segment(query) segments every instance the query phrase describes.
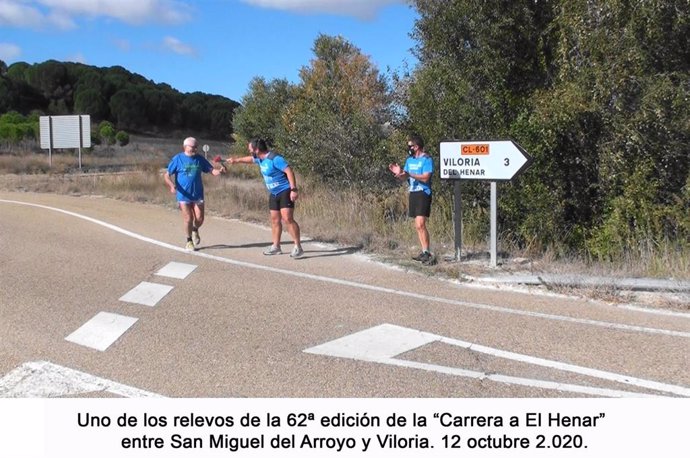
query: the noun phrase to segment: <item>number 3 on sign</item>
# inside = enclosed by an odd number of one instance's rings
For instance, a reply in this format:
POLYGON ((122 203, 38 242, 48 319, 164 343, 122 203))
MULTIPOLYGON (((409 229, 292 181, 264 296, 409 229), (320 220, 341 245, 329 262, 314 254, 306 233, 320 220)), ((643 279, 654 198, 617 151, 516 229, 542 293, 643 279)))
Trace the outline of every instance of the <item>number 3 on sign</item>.
POLYGON ((504 158, 504 166, 509 166, 510 162, 509 158, 504 158))

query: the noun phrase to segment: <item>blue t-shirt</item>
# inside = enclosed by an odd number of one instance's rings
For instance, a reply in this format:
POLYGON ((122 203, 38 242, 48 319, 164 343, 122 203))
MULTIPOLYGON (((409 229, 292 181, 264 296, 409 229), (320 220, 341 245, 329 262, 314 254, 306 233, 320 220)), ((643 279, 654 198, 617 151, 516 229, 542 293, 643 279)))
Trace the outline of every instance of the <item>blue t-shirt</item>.
MULTIPOLYGON (((433 173, 433 159, 427 154, 425 153, 419 157, 409 157, 406 161, 404 168, 405 172, 417 175, 428 173, 433 173)), ((431 186, 431 180, 424 182, 408 177, 409 188, 409 192, 416 192, 423 191, 428 195, 432 195, 431 186)))
POLYGON ((261 159, 257 157, 254 158, 254 162, 259 165, 267 188, 274 196, 276 196, 291 188, 285 172, 284 171, 289 165, 286 160, 282 156, 272 152, 269 152, 265 158, 261 159))
POLYGON ((168 173, 176 176, 176 196, 178 202, 197 202, 204 200, 204 194, 202 178, 202 173, 208 173, 212 171, 213 167, 203 156, 196 154, 189 156, 182 152, 174 156, 170 162, 167 169, 168 173))

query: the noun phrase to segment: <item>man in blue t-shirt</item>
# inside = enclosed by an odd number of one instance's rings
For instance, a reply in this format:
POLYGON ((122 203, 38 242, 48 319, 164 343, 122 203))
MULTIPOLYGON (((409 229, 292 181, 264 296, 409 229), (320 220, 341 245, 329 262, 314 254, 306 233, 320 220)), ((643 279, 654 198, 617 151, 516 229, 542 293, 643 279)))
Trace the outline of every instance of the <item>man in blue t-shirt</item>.
POLYGON ((407 143, 408 149, 408 157, 403 168, 396 163, 389 164, 389 169, 397 179, 407 179, 409 186, 409 207, 408 211, 409 217, 415 218, 415 226, 422 249, 419 255, 412 258, 425 264, 432 265, 436 263, 436 259, 430 250, 430 238, 426 223, 430 215, 432 198, 431 181, 433 170, 433 160, 424 150, 424 142, 421 136, 411 135, 407 143))
POLYGON ((294 241, 294 246, 290 255, 294 259, 302 256, 304 252, 301 245, 300 228, 293 215, 295 202, 299 196, 294 173, 284 157, 268 150, 266 140, 256 139, 248 143, 249 156, 236 158, 232 157, 226 161, 231 164, 236 163, 255 164, 259 166, 267 188, 269 192, 269 206, 272 234, 272 245, 263 254, 268 255, 282 254, 281 247, 282 222, 284 221, 288 231, 294 241))
POLYGON ((175 194, 182 214, 187 238, 185 248, 194 251, 200 243, 199 229, 204 221, 204 192, 202 178, 202 173, 211 173, 215 176, 219 175, 225 171, 225 167, 216 168, 202 156, 196 153, 197 149, 197 139, 188 136, 183 143, 184 151, 174 156, 168 165, 164 178, 171 192, 175 194))

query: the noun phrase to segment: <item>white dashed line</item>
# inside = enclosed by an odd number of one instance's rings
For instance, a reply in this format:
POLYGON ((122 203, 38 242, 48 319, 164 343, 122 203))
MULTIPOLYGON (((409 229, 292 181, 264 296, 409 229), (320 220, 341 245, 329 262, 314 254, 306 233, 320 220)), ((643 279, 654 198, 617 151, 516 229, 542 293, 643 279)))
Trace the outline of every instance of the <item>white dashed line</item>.
POLYGON ((195 265, 177 262, 171 262, 156 272, 156 275, 163 276, 171 278, 180 279, 184 279, 193 271, 198 267, 195 265))
POLYGON ((129 317, 107 312, 100 312, 71 334, 65 338, 65 340, 104 352, 111 345, 137 321, 137 318, 129 317))
POLYGON ((121 297, 120 296, 120 301, 132 303, 149 306, 154 306, 175 287, 171 286, 147 282, 141 282, 141 283, 121 297))
POLYGON ((102 221, 70 211, 38 204, 0 199, 0 202, 22 205, 45 209, 65 214, 91 222, 136 239, 175 251, 242 267, 282 274, 300 278, 345 286, 415 299, 507 314, 530 317, 563 322, 575 323, 609 329, 686 338, 690 338, 690 332, 653 328, 550 314, 513 309, 509 308, 430 296, 335 278, 311 274, 230 259, 196 251, 189 251, 177 246, 150 238, 102 221))

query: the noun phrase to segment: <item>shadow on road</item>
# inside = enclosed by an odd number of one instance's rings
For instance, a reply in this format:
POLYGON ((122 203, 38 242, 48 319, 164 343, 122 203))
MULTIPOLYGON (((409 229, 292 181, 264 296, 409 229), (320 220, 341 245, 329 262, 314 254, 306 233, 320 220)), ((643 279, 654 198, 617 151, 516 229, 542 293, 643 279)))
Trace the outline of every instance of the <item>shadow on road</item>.
MULTIPOLYGON (((325 257, 346 255, 355 253, 361 250, 362 248, 355 246, 321 250, 315 250, 305 249, 303 256, 297 260, 321 257, 325 257)), ((236 245, 224 244, 220 244, 198 247, 196 251, 214 250, 231 249, 262 248, 271 246, 271 242, 258 242, 256 243, 240 244, 236 245)), ((283 254, 289 254, 290 250, 288 249, 283 249, 283 254)), ((282 246, 291 245, 293 242, 287 242, 282 244, 282 246)))
POLYGON ((259 248, 271 246, 271 242, 256 242, 258 243, 240 244, 236 245, 224 244, 218 244, 198 247, 197 251, 211 250, 224 249, 230 249, 253 248, 259 248))
POLYGON ((296 260, 303 260, 311 258, 338 256, 346 255, 355 253, 361 250, 361 248, 353 246, 354 247, 344 247, 338 248, 331 250, 304 250, 304 255, 296 260))

